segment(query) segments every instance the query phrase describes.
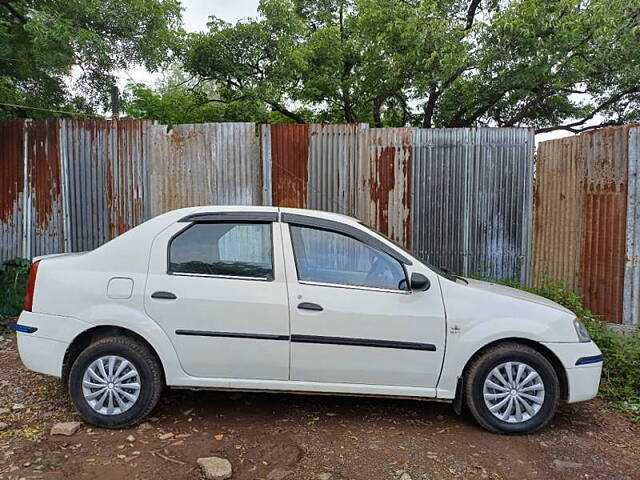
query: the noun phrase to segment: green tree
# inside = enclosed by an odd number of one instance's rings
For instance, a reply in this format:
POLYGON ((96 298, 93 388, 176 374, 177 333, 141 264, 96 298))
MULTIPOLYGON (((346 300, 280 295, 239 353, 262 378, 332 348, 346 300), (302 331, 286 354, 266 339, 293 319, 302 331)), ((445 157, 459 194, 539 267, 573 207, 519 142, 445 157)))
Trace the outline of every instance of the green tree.
POLYGON ((213 17, 207 33, 192 35, 188 40, 183 68, 190 74, 217 85, 218 101, 231 105, 251 99, 295 122, 322 121, 368 122, 377 126, 459 127, 489 125, 534 127, 541 132, 559 128, 582 131, 594 117, 603 118, 605 124, 623 123, 640 119, 640 0, 378 0, 262 0, 259 7, 260 18, 241 21, 232 25, 213 17))
POLYGON ((224 122, 237 122, 248 121, 262 123, 281 120, 274 118, 264 103, 252 98, 246 98, 241 101, 231 102, 225 102, 221 100, 216 85, 209 81, 194 78, 186 75, 174 65, 153 88, 143 84, 131 84, 127 86, 123 98, 123 109, 125 114, 130 117, 157 120, 162 123, 170 126, 187 123, 224 122))
MULTIPOLYGON (((96 108, 107 104, 111 87, 115 82, 114 71, 140 64, 150 70, 156 70, 182 47, 180 26, 181 10, 179 0, 0 0, 0 103, 52 109, 91 112, 96 108), (71 75, 78 80, 70 81, 71 75)), ((0 105, 0 116, 39 116, 38 110, 0 105)), ((52 112, 44 112, 39 115, 52 116, 52 112)))

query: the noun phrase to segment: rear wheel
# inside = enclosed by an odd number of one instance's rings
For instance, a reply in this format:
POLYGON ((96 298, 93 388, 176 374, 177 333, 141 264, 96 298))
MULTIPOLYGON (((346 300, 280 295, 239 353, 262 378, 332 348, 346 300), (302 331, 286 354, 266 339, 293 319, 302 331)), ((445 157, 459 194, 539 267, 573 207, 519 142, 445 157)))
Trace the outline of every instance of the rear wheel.
POLYGON ((162 389, 162 377, 160 365, 148 348, 131 338, 122 336, 104 338, 93 343, 80 353, 72 365, 69 376, 69 393, 76 408, 87 422, 97 426, 109 428, 120 428, 135 424, 148 414, 156 405, 162 389))
POLYGON ((552 418, 557 408, 560 396, 560 386, 557 374, 548 360, 533 348, 517 343, 505 343, 490 348, 471 362, 465 381, 465 400, 470 411, 477 421, 485 428, 496 433, 519 434, 531 433, 545 426, 552 418))

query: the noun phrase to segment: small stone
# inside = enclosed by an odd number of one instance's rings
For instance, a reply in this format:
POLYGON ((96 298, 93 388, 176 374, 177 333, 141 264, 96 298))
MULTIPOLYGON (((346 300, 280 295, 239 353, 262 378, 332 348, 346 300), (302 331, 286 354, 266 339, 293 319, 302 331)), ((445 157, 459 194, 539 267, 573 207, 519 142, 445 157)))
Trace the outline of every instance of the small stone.
POLYGON ((329 480, 332 478, 332 474, 328 472, 320 472, 322 473, 318 473, 315 477, 316 480, 329 480))
POLYGON ((135 442, 135 437, 133 435, 129 435, 126 439, 127 441, 131 443, 135 442))
POLYGON ((52 427, 51 431, 51 435, 59 435, 72 436, 78 431, 81 426, 81 422, 60 422, 62 423, 57 423, 52 427))
POLYGON ((218 457, 204 457, 198 459, 197 462, 204 474, 207 480, 224 480, 230 478, 232 475, 232 467, 230 462, 226 459, 218 457))
POLYGON ((10 409, 6 408, 0 408, 0 415, 5 415, 9 413, 10 413, 10 409))
POLYGON ((266 480, 282 480, 286 478, 288 476, 293 473, 292 471, 283 469, 281 468, 276 468, 270 472, 266 477, 266 480))
POLYGON ((11 407, 12 412, 18 412, 25 409, 25 407, 23 404, 17 403, 11 407))
POLYGON ((173 433, 169 432, 167 433, 158 435, 158 438, 161 440, 166 440, 171 439, 174 435, 173 433))
POLYGON ((8 424, 4 422, 0 422, 0 431, 2 431, 6 430, 9 426, 8 424))
POLYGON ((554 466, 559 469, 565 469, 582 468, 584 464, 570 461, 557 460, 557 459, 553 461, 554 466))
POLYGON ((146 422, 144 422, 138 426, 138 430, 141 431, 145 431, 150 429, 151 428, 152 428, 150 424, 146 422))
POLYGON ((412 478, 407 472, 403 472, 401 476, 400 475, 399 480, 412 480, 412 478))

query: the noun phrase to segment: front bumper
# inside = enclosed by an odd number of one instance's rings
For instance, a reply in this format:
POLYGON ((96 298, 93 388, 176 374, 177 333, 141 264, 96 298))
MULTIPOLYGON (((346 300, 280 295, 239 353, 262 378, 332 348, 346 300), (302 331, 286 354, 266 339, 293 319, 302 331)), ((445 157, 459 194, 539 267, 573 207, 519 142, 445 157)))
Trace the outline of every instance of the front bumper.
POLYGON ((598 392, 603 364, 602 353, 594 342, 587 342, 579 343, 544 343, 559 359, 563 365, 566 373, 568 390, 566 399, 567 403, 572 403, 584 401, 594 398, 598 392))
POLYGON ((64 357, 71 342, 83 331, 92 326, 87 323, 73 318, 29 312, 22 312, 17 323, 17 346, 22 361, 26 368, 36 372, 61 378, 64 357), (33 331, 27 334, 26 331, 33 331))

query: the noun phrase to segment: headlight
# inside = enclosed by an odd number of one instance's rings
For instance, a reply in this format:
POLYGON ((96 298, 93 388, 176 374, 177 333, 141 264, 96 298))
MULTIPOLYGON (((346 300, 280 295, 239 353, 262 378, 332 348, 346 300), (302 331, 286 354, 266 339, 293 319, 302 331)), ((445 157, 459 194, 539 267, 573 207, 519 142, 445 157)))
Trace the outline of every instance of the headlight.
POLYGON ((578 338, 580 342, 587 342, 591 341, 591 338, 586 328, 582 322, 577 318, 576 317, 573 321, 573 322, 578 338))

